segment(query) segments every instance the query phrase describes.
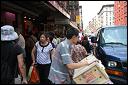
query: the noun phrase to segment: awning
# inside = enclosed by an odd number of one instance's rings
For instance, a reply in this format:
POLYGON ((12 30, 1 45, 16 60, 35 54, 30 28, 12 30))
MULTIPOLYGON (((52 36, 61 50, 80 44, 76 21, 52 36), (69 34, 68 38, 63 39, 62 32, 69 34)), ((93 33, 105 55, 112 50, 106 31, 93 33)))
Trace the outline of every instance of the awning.
POLYGON ((55 19, 55 24, 68 25, 79 30, 76 23, 71 21, 68 19, 57 19, 59 18, 55 19))

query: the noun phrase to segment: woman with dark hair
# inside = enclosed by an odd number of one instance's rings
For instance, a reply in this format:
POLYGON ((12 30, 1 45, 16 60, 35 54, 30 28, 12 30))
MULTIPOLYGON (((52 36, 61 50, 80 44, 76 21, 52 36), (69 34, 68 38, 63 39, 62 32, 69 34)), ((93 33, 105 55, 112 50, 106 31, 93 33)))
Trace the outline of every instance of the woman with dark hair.
POLYGON ((50 80, 48 78, 50 68, 51 64, 51 56, 50 56, 52 53, 53 48, 51 43, 49 43, 47 39, 48 39, 48 34, 43 32, 42 31, 39 35, 39 39, 41 39, 37 42, 36 43, 34 46, 33 50, 32 48, 32 54, 31 52, 33 63, 33 64, 37 63, 37 68, 39 72, 40 80, 40 84, 50 84, 50 80))
POLYGON ((26 55, 25 60, 27 69, 26 73, 27 71, 27 75, 29 70, 29 69, 32 63, 32 60, 31 53, 34 46, 37 41, 37 38, 33 35, 32 31, 29 31, 28 33, 28 37, 26 39, 25 47, 26 55))
POLYGON ((87 53, 91 53, 91 46, 88 40, 88 37, 86 36, 85 35, 82 42, 82 46, 84 46, 87 52, 87 53))
POLYGON ((76 63, 80 61, 86 57, 87 57, 87 52, 85 48, 80 44, 78 43, 79 44, 73 45, 71 52, 72 56, 72 60, 76 63))
POLYGON ((49 41, 52 45, 54 49, 56 47, 54 43, 53 44, 53 40, 55 35, 53 32, 47 32, 48 36, 48 43, 49 41))

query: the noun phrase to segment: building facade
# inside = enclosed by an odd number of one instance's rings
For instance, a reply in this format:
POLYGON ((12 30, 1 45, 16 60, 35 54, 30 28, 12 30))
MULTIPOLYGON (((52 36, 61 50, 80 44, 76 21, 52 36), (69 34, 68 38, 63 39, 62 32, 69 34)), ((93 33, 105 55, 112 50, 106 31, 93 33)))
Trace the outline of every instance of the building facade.
POLYGON ((100 27, 105 26, 109 26, 114 25, 114 4, 110 4, 106 5, 103 5, 100 11, 98 12, 99 24, 100 27))
POLYGON ((79 6, 79 25, 80 29, 84 30, 83 29, 83 21, 82 10, 82 6, 79 6))
POLYGON ((127 1, 115 1, 114 4, 114 25, 127 25, 127 1))
POLYGON ((89 21, 89 23, 88 27, 91 33, 96 33, 97 29, 104 26, 110 26, 114 25, 114 4, 106 4, 108 5, 103 5, 102 7, 95 17, 91 19, 93 20, 89 21))
POLYGON ((35 33, 38 33, 40 31, 45 31, 43 32, 52 31, 56 31, 57 35, 59 35, 58 38, 61 34, 65 34, 65 31, 70 28, 74 28, 78 29, 75 19, 77 13, 76 12, 76 11, 80 12, 78 11, 79 6, 78 2, 73 2, 76 4, 74 5, 69 3, 69 1, 1 1, 1 25, 9 24, 10 25, 14 26, 15 28, 22 29, 22 32, 24 36, 27 36, 27 30, 32 30, 34 34, 35 33), (69 8, 72 7, 73 7, 73 10, 69 8))

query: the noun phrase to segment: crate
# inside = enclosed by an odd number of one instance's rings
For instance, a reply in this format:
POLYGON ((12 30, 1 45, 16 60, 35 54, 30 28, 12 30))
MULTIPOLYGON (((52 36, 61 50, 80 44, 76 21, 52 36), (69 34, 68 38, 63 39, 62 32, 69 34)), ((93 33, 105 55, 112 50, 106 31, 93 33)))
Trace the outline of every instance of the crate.
POLYGON ((75 69, 74 71, 73 80, 78 84, 108 84, 108 83, 112 84, 112 83, 109 78, 109 77, 105 71, 105 69, 102 69, 99 64, 98 62, 95 62, 89 65, 90 66, 85 66, 78 69, 75 69))

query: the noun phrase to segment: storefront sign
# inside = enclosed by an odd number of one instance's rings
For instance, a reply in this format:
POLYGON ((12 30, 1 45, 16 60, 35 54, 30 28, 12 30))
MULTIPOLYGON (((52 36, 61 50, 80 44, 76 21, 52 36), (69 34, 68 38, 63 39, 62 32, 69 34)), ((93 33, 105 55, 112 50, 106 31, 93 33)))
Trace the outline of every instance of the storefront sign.
POLYGON ((80 16, 78 16, 80 15, 76 16, 76 21, 78 25, 80 22, 80 16))

